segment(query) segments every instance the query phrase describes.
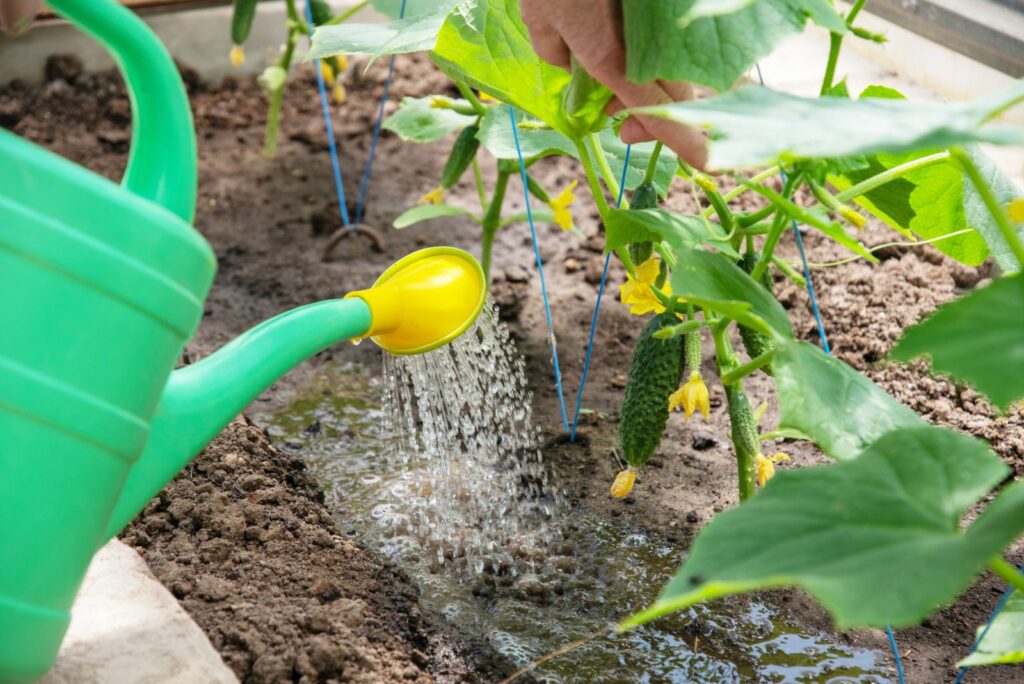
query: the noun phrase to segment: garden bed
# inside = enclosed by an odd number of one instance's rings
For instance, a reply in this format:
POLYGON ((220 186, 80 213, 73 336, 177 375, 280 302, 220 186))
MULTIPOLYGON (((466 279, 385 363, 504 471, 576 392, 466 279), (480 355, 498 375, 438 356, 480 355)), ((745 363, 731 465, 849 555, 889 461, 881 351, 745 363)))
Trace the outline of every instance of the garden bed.
MULTIPOLYGON (((125 535, 191 613, 238 675, 247 681, 344 678, 360 681, 491 678, 495 671, 487 653, 465 642, 436 616, 417 617, 415 592, 408 581, 333 528, 311 479, 291 456, 279 454, 255 426, 235 422, 148 509, 125 535), (233 541, 221 549, 216 536, 233 541)), ((200 181, 197 226, 218 253, 219 270, 198 335, 187 345, 184 363, 206 355, 244 330, 276 312, 366 286, 394 259, 423 245, 450 244, 477 250, 479 228, 461 219, 443 219, 399 232, 389 228, 392 219, 435 185, 446 155, 444 145, 407 145, 385 132, 378 150, 365 220, 386 239, 383 253, 361 235, 343 241, 327 264, 321 258, 329 234, 340 225, 317 96, 309 71, 303 71, 287 93, 279 158, 269 162, 261 156, 265 103, 259 88, 247 79, 209 87, 187 73, 199 137, 200 181)), ((669 535, 669 540, 685 546, 715 512, 736 504, 735 473, 723 393, 713 385, 710 421, 674 416, 660 451, 626 500, 611 500, 607 491, 616 471, 617 413, 638 325, 616 299, 624 272, 613 261, 584 402, 589 413, 578 445, 556 443, 561 429, 529 232, 521 223, 502 230, 496 240, 493 292, 526 360, 538 420, 551 442, 547 458, 573 506, 669 535)), ((837 354, 929 420, 987 439, 1018 474, 1024 471, 1024 416, 1019 409, 1002 418, 975 393, 928 375, 924 366, 897 366, 880 363, 903 329, 964 289, 976 287, 987 271, 964 268, 927 247, 883 250, 878 267, 859 262, 814 272, 825 325, 837 354)), ((114 179, 124 171, 129 105, 117 77, 78 74, 73 62, 52 65, 48 84, 31 89, 12 84, 0 91, 0 124, 114 179)), ((603 257, 595 218, 575 208, 586 241, 555 227, 539 229, 568 400, 574 399, 603 257)), ((909 682, 946 682, 1004 587, 988 574, 953 606, 939 612, 922 627, 898 632, 909 682)), ((386 65, 377 63, 365 76, 359 66, 350 71, 349 102, 336 109, 336 129, 348 189, 356 191, 386 65)), ((376 373, 380 352, 370 345, 343 345, 325 352, 268 391, 256 405, 260 412, 283 406, 319 364, 335 359, 355 361, 376 373)), ((422 56, 400 58, 391 100, 443 91, 447 83, 422 56)), ((776 282, 776 291, 803 339, 818 341, 805 293, 788 282, 776 282)), ((798 591, 778 591, 768 597, 801 622, 827 629, 826 613, 798 591)), ((534 168, 550 188, 582 176, 567 160, 546 160, 534 168)), ((810 233, 806 240, 812 261, 825 262, 847 256, 810 233)), ((794 467, 824 460, 808 443, 783 444, 794 467)), ((769 417, 777 412, 766 380, 758 373, 747 384, 752 402, 770 401, 769 417)), ((884 633, 860 630, 841 637, 859 645, 886 649, 884 633)), ((1005 666, 974 675, 988 682, 1019 682, 1020 670, 1005 666)), ((862 238, 871 246, 894 239, 888 230, 872 224, 862 238)), ((470 205, 473 188, 464 182, 451 191, 451 203, 470 205)), ((512 206, 523 204, 518 184, 512 185, 512 206)), ((1018 544, 1007 556, 1016 563, 1024 557, 1018 544)), ((796 249, 786 241, 782 254, 793 259, 796 249)))

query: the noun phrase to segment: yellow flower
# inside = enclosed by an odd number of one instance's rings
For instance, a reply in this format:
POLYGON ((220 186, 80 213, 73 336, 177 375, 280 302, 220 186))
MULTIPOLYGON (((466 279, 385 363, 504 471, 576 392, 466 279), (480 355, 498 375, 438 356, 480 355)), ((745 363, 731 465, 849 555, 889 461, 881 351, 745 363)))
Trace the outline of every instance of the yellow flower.
POLYGON ((480 101, 485 103, 492 104, 498 104, 499 100, 488 94, 482 91, 478 91, 478 97, 480 101))
POLYGON ((844 205, 841 205, 838 212, 840 216, 855 226, 856 228, 861 229, 866 225, 867 221, 866 217, 849 207, 844 205))
POLYGON ((346 97, 346 90, 344 86, 341 82, 336 82, 333 87, 332 94, 333 99, 336 104, 341 104, 345 101, 346 97))
MULTIPOLYGON (((636 267, 636 279, 628 274, 626 282, 620 286, 620 300, 629 307, 631 314, 640 316, 653 311, 660 314, 665 311, 665 307, 654 293, 654 285, 660 270, 658 257, 653 256, 642 264, 636 267)), ((665 294, 671 296, 671 287, 667 281, 660 290, 665 294)))
POLYGON ((756 478, 759 486, 764 487, 767 481, 773 477, 775 473, 775 463, 785 462, 790 460, 789 456, 783 453, 776 453, 770 457, 766 457, 759 452, 755 457, 755 462, 756 478))
POLYGON ((335 81, 335 77, 334 72, 330 65, 325 61, 319 61, 319 67, 324 83, 328 86, 332 86, 335 81))
POLYGON ((1024 223, 1024 198, 1019 198, 1010 202, 1007 208, 1011 220, 1017 223, 1024 223))
POLYGON ((616 477, 610 490, 611 497, 619 498, 625 498, 631 491, 634 484, 636 474, 632 466, 628 466, 625 470, 619 472, 616 477))
POLYGON ((694 370, 686 383, 669 397, 669 411, 682 407, 688 421, 698 409, 706 420, 710 414, 709 392, 698 370, 694 370))
POLYGON ((230 63, 235 67, 239 67, 243 65, 245 60, 245 55, 243 47, 240 45, 234 45, 229 54, 230 63))
POLYGON ((452 109, 451 102, 447 98, 440 96, 433 96, 430 101, 429 108, 436 109, 452 109))
POLYGON ((554 213, 556 223, 564 230, 570 230, 573 226, 573 222, 572 215, 568 208, 571 205, 575 198, 573 191, 578 184, 578 180, 574 180, 553 199, 549 200, 549 205, 554 213))
POLYGON ((335 63, 335 68, 338 73, 346 69, 347 65, 347 59, 345 55, 339 54, 334 57, 335 63))
POLYGON ((444 187, 439 186, 421 196, 417 202, 418 205, 429 204, 442 204, 444 197, 444 187))

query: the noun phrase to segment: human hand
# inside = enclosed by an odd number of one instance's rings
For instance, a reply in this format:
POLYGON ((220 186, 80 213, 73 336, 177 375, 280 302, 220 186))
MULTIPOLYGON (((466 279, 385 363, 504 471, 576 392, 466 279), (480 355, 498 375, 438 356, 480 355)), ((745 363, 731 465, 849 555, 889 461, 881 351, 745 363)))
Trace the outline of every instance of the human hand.
MULTIPOLYGON (((623 109, 693 99, 693 90, 691 84, 679 82, 655 81, 644 84, 633 83, 626 78, 626 58, 620 0, 521 0, 521 13, 536 52, 545 61, 568 70, 573 56, 589 74, 610 89, 614 96, 605 109, 611 115, 623 109)), ((691 165, 702 170, 707 160, 705 136, 701 131, 656 117, 635 115, 627 118, 621 128, 621 139, 628 144, 659 139, 691 165)))
POLYGON ((42 0, 0 0, 0 29, 6 32, 17 35, 27 30, 38 12, 42 4, 42 0))

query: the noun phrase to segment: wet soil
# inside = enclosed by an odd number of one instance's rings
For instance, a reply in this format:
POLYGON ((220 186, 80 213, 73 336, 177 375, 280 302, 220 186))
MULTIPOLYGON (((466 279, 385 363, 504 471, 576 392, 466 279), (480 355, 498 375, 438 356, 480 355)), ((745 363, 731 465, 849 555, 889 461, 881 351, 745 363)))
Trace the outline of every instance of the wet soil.
MULTIPOLYGON (((161 579, 175 591, 237 672, 248 681, 366 677, 370 680, 490 678, 480 673, 431 615, 417 620, 409 582, 332 531, 312 481, 250 426, 235 423, 155 501, 128 534, 161 579), (240 539, 205 550, 214 541, 229 519, 242 520, 240 539), (318 619, 334 601, 362 602, 367 612, 340 610, 318 619), (251 477, 263 478, 252 492, 241 487, 251 477), (222 513, 206 519, 204 507, 223 506, 222 513), (335 588, 320 596, 314 587, 322 582, 335 588), (253 494, 274 490, 276 503, 253 494), (182 500, 180 516, 170 507, 182 500)), ((425 245, 450 244, 479 251, 478 229, 469 221, 449 218, 398 231, 389 228, 392 219, 435 185, 445 160, 447 142, 414 146, 383 133, 368 197, 366 222, 384 235, 382 252, 361 235, 342 241, 329 263, 320 258, 331 232, 341 225, 312 76, 304 71, 288 86, 278 158, 261 156, 265 100, 253 82, 228 80, 214 87, 188 77, 199 139, 200 183, 196 225, 217 251, 219 270, 199 332, 186 348, 186 360, 203 357, 254 323, 291 307, 368 285, 394 258, 425 245)), ((552 443, 547 458, 576 507, 662 533, 684 546, 716 512, 736 504, 735 469, 727 437, 727 416, 721 387, 712 386, 712 415, 707 421, 674 417, 660 451, 641 474, 632 497, 616 502, 606 493, 616 470, 617 414, 634 341, 641 326, 616 299, 624 272, 613 263, 584 398, 583 440, 564 444, 533 254, 526 225, 514 224, 499 233, 495 247, 493 293, 526 361, 538 421, 552 443)), ((1018 475, 1024 471, 1024 417, 1019 410, 1001 418, 977 393, 929 376, 924 365, 888 365, 883 359, 902 329, 987 276, 985 269, 967 269, 926 248, 884 250, 879 266, 859 262, 814 272, 826 330, 835 352, 928 419, 987 439, 1018 475)), ((30 88, 14 84, 0 89, 0 124, 114 179, 123 172, 128 142, 128 102, 115 76, 54 72, 46 85, 30 88)), ((573 407, 603 258, 594 214, 580 204, 573 209, 585 238, 538 226, 541 256, 550 288, 567 403, 573 407)), ((957 662, 1002 592, 1002 584, 987 574, 962 597, 918 628, 897 633, 910 682, 950 682, 957 662)), ((384 66, 378 63, 364 75, 359 64, 349 68, 349 102, 335 109, 335 127, 347 188, 354 194, 366 155, 384 66)), ((369 344, 328 349, 274 386, 256 404, 260 412, 283 406, 319 365, 336 358, 379 369, 379 352, 369 344)), ((446 82, 420 57, 401 58, 391 98, 446 91, 446 82)), ((805 291, 777 277, 776 291, 805 340, 818 341, 805 291)), ((828 615, 799 591, 778 591, 768 597, 804 623, 828 628, 828 615)), ((556 189, 583 176, 573 163, 551 159, 534 167, 541 180, 556 189)), ((769 401, 766 425, 778 417, 769 379, 758 373, 747 383, 752 402, 769 401)), ((805 236, 813 263, 848 256, 812 233, 805 236)), ((807 444, 777 445, 793 457, 792 468, 826 460, 807 444)), ((972 674, 976 681, 1011 682, 1024 678, 1020 668, 1001 667, 972 674)), ((842 635, 852 643, 886 649, 884 633, 864 630, 842 635)), ((474 208, 475 191, 465 180, 448 196, 451 203, 474 208)), ((900 239, 890 231, 872 224, 863 235, 869 245, 900 239)), ((522 207, 521 188, 512 183, 508 214, 522 207)), ((782 254, 795 261, 796 249, 788 237, 782 254)), ((708 344, 704 377, 714 377, 708 344)), ((1024 557, 1019 544, 1009 555, 1017 563, 1024 557)), ((675 207, 690 201, 677 192, 675 207)))

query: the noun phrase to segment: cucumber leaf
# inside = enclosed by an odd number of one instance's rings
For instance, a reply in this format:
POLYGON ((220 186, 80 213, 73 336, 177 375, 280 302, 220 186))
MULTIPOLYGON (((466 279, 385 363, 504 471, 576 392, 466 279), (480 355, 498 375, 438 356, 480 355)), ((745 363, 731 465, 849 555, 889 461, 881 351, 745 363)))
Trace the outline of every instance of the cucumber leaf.
POLYGON ((456 216, 469 216, 475 220, 479 220, 472 212, 466 209, 446 204, 425 204, 408 209, 396 218, 393 223, 394 228, 403 229, 420 222, 436 218, 456 216))
POLYGON ((641 83, 657 79, 688 81, 707 85, 719 91, 726 90, 761 58, 767 55, 785 38, 802 31, 808 19, 834 32, 847 33, 846 24, 827 0, 632 0, 623 3, 624 33, 627 51, 627 75, 631 81, 641 83))
POLYGON ((463 114, 448 108, 436 108, 431 106, 436 99, 444 99, 459 105, 471 106, 467 101, 434 96, 422 98, 405 97, 396 111, 384 121, 383 128, 392 131, 404 140, 420 143, 432 142, 440 139, 471 124, 476 120, 475 116, 463 114))
POLYGON ((733 261, 721 254, 690 248, 676 250, 678 263, 672 271, 671 282, 673 295, 683 297, 695 304, 723 314, 753 328, 791 338, 793 333, 791 324, 784 310, 772 294, 748 275, 733 261))
POLYGON ((809 436, 827 455, 840 461, 855 459, 866 447, 884 434, 898 428, 927 425, 915 412, 897 401, 863 375, 842 361, 826 354, 818 347, 802 342, 779 345, 772 364, 781 411, 780 428, 797 430, 809 436))
POLYGON ((614 251, 632 242, 649 241, 666 241, 674 251, 697 248, 708 244, 713 246, 718 250, 738 260, 739 256, 728 241, 715 239, 722 229, 718 226, 717 233, 711 233, 715 229, 710 223, 696 216, 686 216, 660 209, 632 210, 611 208, 605 222, 605 252, 614 251))
POLYGON ((1003 548, 1017 536, 1024 525, 1024 485, 1014 485, 997 498, 965 532, 959 528, 960 517, 1011 471, 980 441, 941 427, 898 429, 883 436, 855 460, 830 465, 779 472, 756 497, 715 517, 699 534, 683 567, 652 606, 619 626, 626 629, 705 600, 756 589, 797 585, 807 590, 831 612, 840 630, 862 626, 913 626, 939 606, 955 598, 1003 548))
MULTIPOLYGON (((1024 661, 1024 593, 1016 589, 1011 595, 975 650, 967 657, 958 663, 958 667, 973 667, 987 665, 1020 663, 1024 661)), ((979 629, 979 635, 986 628, 982 625, 979 629)))
POLYGON ((785 94, 762 87, 748 86, 713 98, 641 108, 633 111, 659 116, 686 124, 708 128, 710 132, 709 167, 717 169, 737 169, 807 159, 838 158, 881 152, 905 152, 926 149, 940 149, 955 145, 977 142, 1012 145, 1024 144, 1024 128, 987 122, 990 117, 1024 98, 1023 79, 994 94, 968 102, 954 103, 915 102, 895 99, 869 98, 852 101, 836 97, 808 98, 785 94))
POLYGON ((400 18, 403 3, 405 7, 404 17, 410 18, 426 14, 435 13, 443 8, 448 9, 458 4, 459 0, 372 0, 372 5, 376 11, 392 19, 400 18))
POLYGON ((1024 273, 998 279, 988 286, 943 306, 924 321, 908 329, 891 353, 893 358, 905 361, 924 354, 931 357, 933 369, 970 384, 1004 411, 1016 400, 1024 397, 1024 273))
MULTIPOLYGON (((963 205, 967 225, 978 231, 984 239, 997 263, 1007 273, 1015 273, 1021 268, 1001 232, 992 217, 979 193, 969 178, 964 174, 962 183, 963 205)), ((1024 194, 999 168, 992 160, 975 148, 968 148, 968 152, 987 184, 992 190, 1000 206, 1005 207, 1012 201, 1024 194)), ((1019 226, 1016 232, 1024 240, 1024 226, 1019 226)))
POLYGON ((432 49, 445 18, 450 10, 450 6, 442 6, 431 13, 412 16, 383 23, 346 23, 317 27, 313 34, 307 59, 318 59, 340 54, 371 54, 370 64, 382 55, 426 51, 432 49))

